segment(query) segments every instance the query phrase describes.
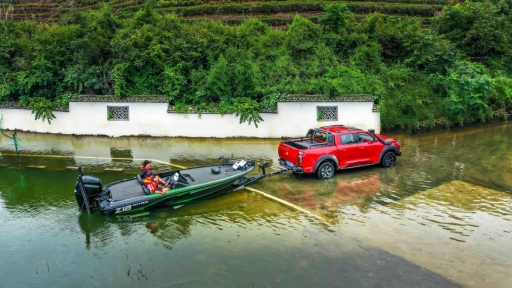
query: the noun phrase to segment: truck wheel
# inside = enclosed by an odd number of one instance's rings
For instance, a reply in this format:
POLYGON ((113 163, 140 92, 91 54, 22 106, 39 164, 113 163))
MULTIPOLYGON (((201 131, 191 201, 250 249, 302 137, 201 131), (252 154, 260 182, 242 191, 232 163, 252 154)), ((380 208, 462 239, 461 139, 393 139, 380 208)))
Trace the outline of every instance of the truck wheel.
POLYGON ((334 176, 335 170, 333 164, 329 161, 325 161, 327 162, 323 162, 319 167, 317 171, 317 176, 320 180, 324 179, 328 179, 334 176))
POLYGON ((396 155, 391 151, 390 151, 386 153, 382 159, 381 164, 382 167, 387 168, 393 167, 396 163, 396 155))

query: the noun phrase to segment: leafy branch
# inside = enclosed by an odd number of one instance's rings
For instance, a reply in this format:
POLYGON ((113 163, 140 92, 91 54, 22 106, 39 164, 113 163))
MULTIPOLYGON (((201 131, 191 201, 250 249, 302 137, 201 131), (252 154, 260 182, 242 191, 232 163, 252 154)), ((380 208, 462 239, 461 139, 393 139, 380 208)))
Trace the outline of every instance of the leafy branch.
POLYGON ((37 97, 35 98, 31 98, 28 107, 32 110, 32 114, 35 114, 35 120, 42 119, 43 122, 47 120, 50 125, 52 120, 56 118, 53 112, 54 103, 51 101, 47 99, 41 97, 37 97))

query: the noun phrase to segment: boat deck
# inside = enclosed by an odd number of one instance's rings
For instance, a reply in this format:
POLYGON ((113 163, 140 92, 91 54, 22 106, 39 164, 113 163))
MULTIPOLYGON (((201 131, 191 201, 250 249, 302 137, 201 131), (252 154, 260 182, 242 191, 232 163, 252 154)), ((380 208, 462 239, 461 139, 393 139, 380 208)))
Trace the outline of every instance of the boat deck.
MULTIPOLYGON (((245 171, 235 170, 234 172, 231 165, 219 165, 217 166, 212 166, 192 168, 190 169, 180 170, 180 172, 186 179, 190 185, 197 185, 204 184, 210 182, 215 181, 242 173, 245 171), (221 169, 221 173, 215 175, 212 171, 212 167, 216 167, 221 169)), ((176 172, 172 171, 174 172, 170 172, 170 175, 172 175, 176 172)), ((163 172, 163 176, 167 176, 167 174, 163 172)))
POLYGON ((112 201, 118 201, 138 197, 145 196, 144 190, 136 178, 135 179, 127 180, 113 185, 109 187, 112 197, 112 201))
MULTIPOLYGON (((239 174, 244 173, 244 171, 237 170, 233 171, 231 165, 215 165, 213 166, 200 167, 180 170, 179 171, 185 178, 188 182, 188 185, 193 186, 204 184, 239 174), (212 167, 218 167, 221 169, 221 173, 215 175, 212 171, 212 167)), ((146 196, 142 187, 142 186, 136 178, 113 184, 109 188, 113 201, 119 201, 139 197, 146 196)), ((175 174, 177 170, 173 171, 156 174, 165 180, 170 176, 175 174)), ((187 184, 182 184, 182 188, 187 184)), ((179 183, 185 183, 181 181, 181 179, 179 183)), ((172 193, 172 191, 166 193, 172 193)))

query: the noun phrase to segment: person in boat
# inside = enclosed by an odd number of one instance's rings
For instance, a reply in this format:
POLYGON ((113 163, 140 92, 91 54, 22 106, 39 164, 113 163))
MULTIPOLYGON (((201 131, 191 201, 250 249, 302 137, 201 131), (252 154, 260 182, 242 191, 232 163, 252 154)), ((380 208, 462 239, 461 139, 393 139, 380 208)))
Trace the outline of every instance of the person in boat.
POLYGON ((169 189, 168 187, 161 185, 159 185, 159 181, 157 181, 155 175, 150 171, 149 171, 144 179, 144 183, 148 189, 152 194, 165 194, 169 189))
POLYGON ((141 170, 141 174, 140 175, 142 179, 146 179, 150 172, 153 174, 154 181, 162 184, 167 185, 167 183, 157 175, 154 175, 150 169, 152 162, 148 160, 144 160, 144 161, 142 164, 141 170))

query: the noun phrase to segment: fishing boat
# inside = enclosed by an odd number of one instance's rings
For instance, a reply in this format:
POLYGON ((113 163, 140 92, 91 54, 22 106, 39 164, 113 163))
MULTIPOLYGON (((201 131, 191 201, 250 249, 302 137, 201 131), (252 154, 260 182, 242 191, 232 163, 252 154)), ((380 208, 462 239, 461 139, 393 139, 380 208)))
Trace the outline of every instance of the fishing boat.
POLYGON ((232 161, 228 158, 221 156, 223 163, 219 165, 204 166, 170 171, 154 174, 170 184, 171 189, 163 194, 153 194, 148 190, 140 176, 111 183, 103 186, 100 179, 95 177, 84 175, 83 168, 79 167, 79 173, 74 192, 80 210, 86 210, 90 213, 98 211, 105 215, 112 215, 132 213, 155 208, 174 207, 202 198, 226 188, 235 186, 231 191, 250 184, 260 179, 274 175, 275 173, 264 174, 265 168, 269 166, 267 162, 260 166, 263 170, 263 175, 244 177, 256 168, 256 160, 248 161, 244 160, 232 161))

